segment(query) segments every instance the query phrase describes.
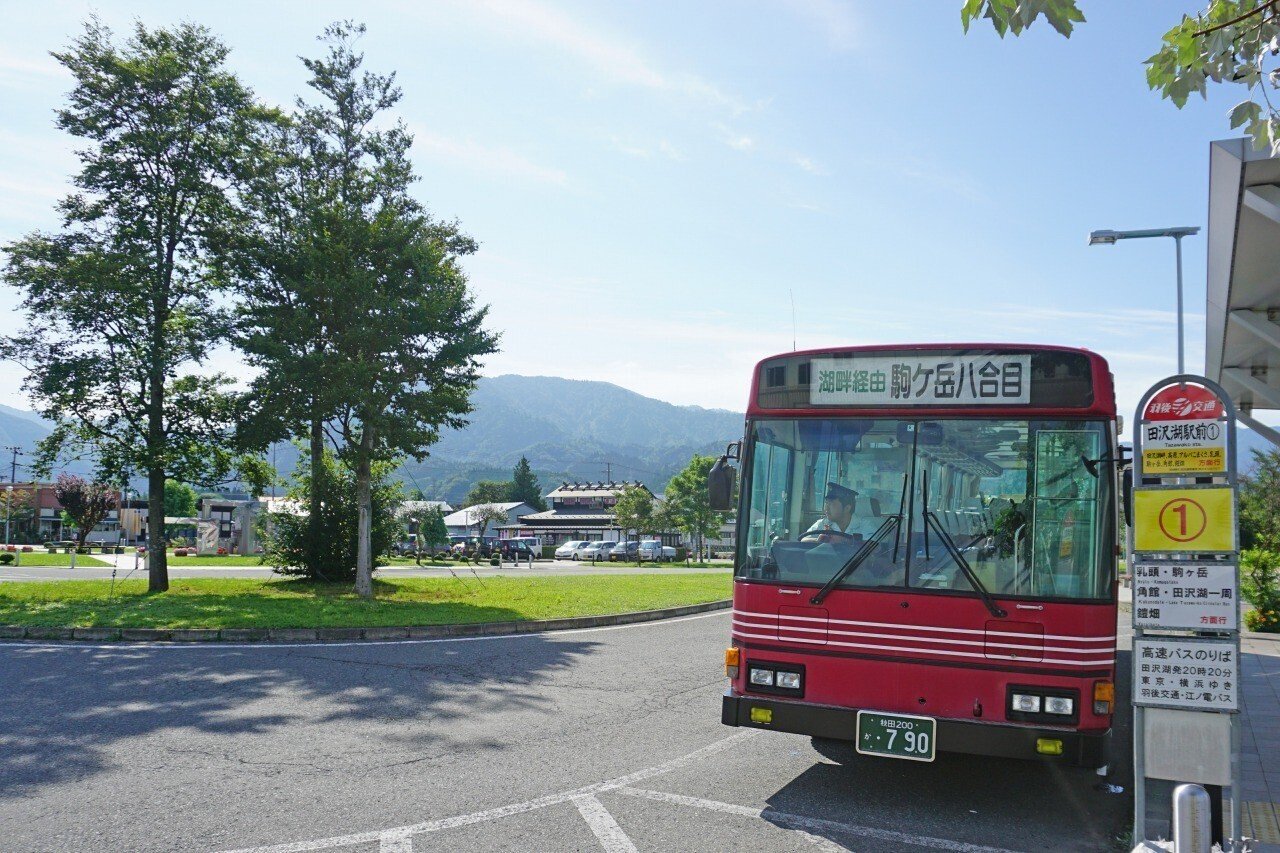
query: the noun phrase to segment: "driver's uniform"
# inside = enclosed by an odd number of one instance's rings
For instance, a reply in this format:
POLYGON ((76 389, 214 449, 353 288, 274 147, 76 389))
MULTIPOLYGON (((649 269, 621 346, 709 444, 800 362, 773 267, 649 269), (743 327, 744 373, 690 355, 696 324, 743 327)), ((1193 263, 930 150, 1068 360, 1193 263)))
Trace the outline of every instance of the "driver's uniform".
POLYGON ((869 539, 879 527, 883 520, 869 517, 862 517, 854 515, 846 527, 842 527, 832 520, 825 517, 820 518, 807 530, 806 534, 820 533, 828 531, 850 535, 859 535, 865 540, 869 539))

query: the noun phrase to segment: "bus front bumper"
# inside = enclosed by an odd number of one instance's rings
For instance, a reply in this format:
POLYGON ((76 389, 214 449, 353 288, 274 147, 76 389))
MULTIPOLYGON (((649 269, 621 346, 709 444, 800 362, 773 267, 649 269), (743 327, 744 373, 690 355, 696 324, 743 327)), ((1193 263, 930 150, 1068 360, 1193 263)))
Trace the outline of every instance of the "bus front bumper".
MULTIPOLYGON (((1097 734, 1058 729, 1037 728, 999 723, 975 722, 936 718, 936 741, 938 751, 1027 759, 1049 759, 1073 765, 1098 768, 1106 764, 1110 730, 1097 734), (1037 739, 1049 739, 1062 741, 1062 752, 1058 755, 1044 755, 1037 752, 1037 739)), ((856 737, 858 710, 737 695, 725 693, 722 705, 722 724, 779 731, 850 742, 851 747, 856 737), (768 709, 769 723, 753 722, 752 709, 768 709)))

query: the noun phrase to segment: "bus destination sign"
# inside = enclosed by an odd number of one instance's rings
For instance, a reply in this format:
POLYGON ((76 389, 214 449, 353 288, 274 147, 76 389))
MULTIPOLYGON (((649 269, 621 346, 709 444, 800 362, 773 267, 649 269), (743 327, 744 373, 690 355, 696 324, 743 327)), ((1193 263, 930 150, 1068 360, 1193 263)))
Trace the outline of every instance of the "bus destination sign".
POLYGON ((1030 402, 1031 358, 1030 354, 967 356, 916 353, 909 356, 855 356, 851 358, 814 358, 811 367, 810 403, 814 405, 880 406, 926 405, 1025 405, 1030 402))

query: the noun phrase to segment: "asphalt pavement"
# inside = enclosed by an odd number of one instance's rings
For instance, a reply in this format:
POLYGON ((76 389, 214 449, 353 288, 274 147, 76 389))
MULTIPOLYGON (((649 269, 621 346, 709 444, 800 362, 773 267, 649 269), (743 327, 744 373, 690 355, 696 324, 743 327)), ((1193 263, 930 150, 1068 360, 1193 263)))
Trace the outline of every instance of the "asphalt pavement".
POLYGON ((1111 793, 1091 771, 1046 764, 943 754, 932 764, 839 755, 832 761, 801 736, 726 728, 720 724, 721 658, 729 627, 728 612, 622 627, 497 638, 318 645, 172 646, 0 645, 0 850, 267 851, 584 850, 801 850, 1114 851, 1132 808, 1128 793, 1111 793))

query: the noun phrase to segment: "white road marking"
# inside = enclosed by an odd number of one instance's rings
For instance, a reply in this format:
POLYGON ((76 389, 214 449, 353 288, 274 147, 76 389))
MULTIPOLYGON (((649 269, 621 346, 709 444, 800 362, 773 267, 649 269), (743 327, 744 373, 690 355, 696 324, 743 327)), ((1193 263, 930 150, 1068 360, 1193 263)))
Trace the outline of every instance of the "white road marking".
POLYGON ((617 789, 678 769, 729 749, 744 740, 760 734, 755 730, 743 730, 686 755, 613 779, 564 792, 470 814, 410 825, 316 840, 240 849, 226 853, 298 853, 381 841, 386 835, 406 836, 461 827, 528 812, 571 801, 579 797, 617 789))
POLYGON ((379 841, 379 853, 413 853, 413 848, 412 835, 384 832, 379 841))
POLYGON ((791 829, 810 832, 836 832, 883 841, 962 853, 1016 853, 1009 850, 893 831, 860 826, 776 811, 772 809, 758 809, 727 803, 664 792, 626 787, 618 791, 631 796, 753 818, 760 818, 791 829))
POLYGON ((638 850, 613 817, 598 799, 590 794, 585 796, 574 797, 572 801, 607 853, 638 853, 638 850))
POLYGON ((49 650, 126 650, 132 652, 151 650, 225 649, 247 651, 304 648, 371 647, 393 645, 413 645, 513 639, 552 635, 559 636, 659 626, 711 617, 728 615, 731 611, 726 608, 704 613, 611 626, 518 633, 513 634, 421 639, 352 641, 342 642, 315 641, 299 643, 248 642, 236 643, 208 642, 116 642, 105 644, 70 642, 8 641, 0 642, 0 648, 10 647, 49 650))

